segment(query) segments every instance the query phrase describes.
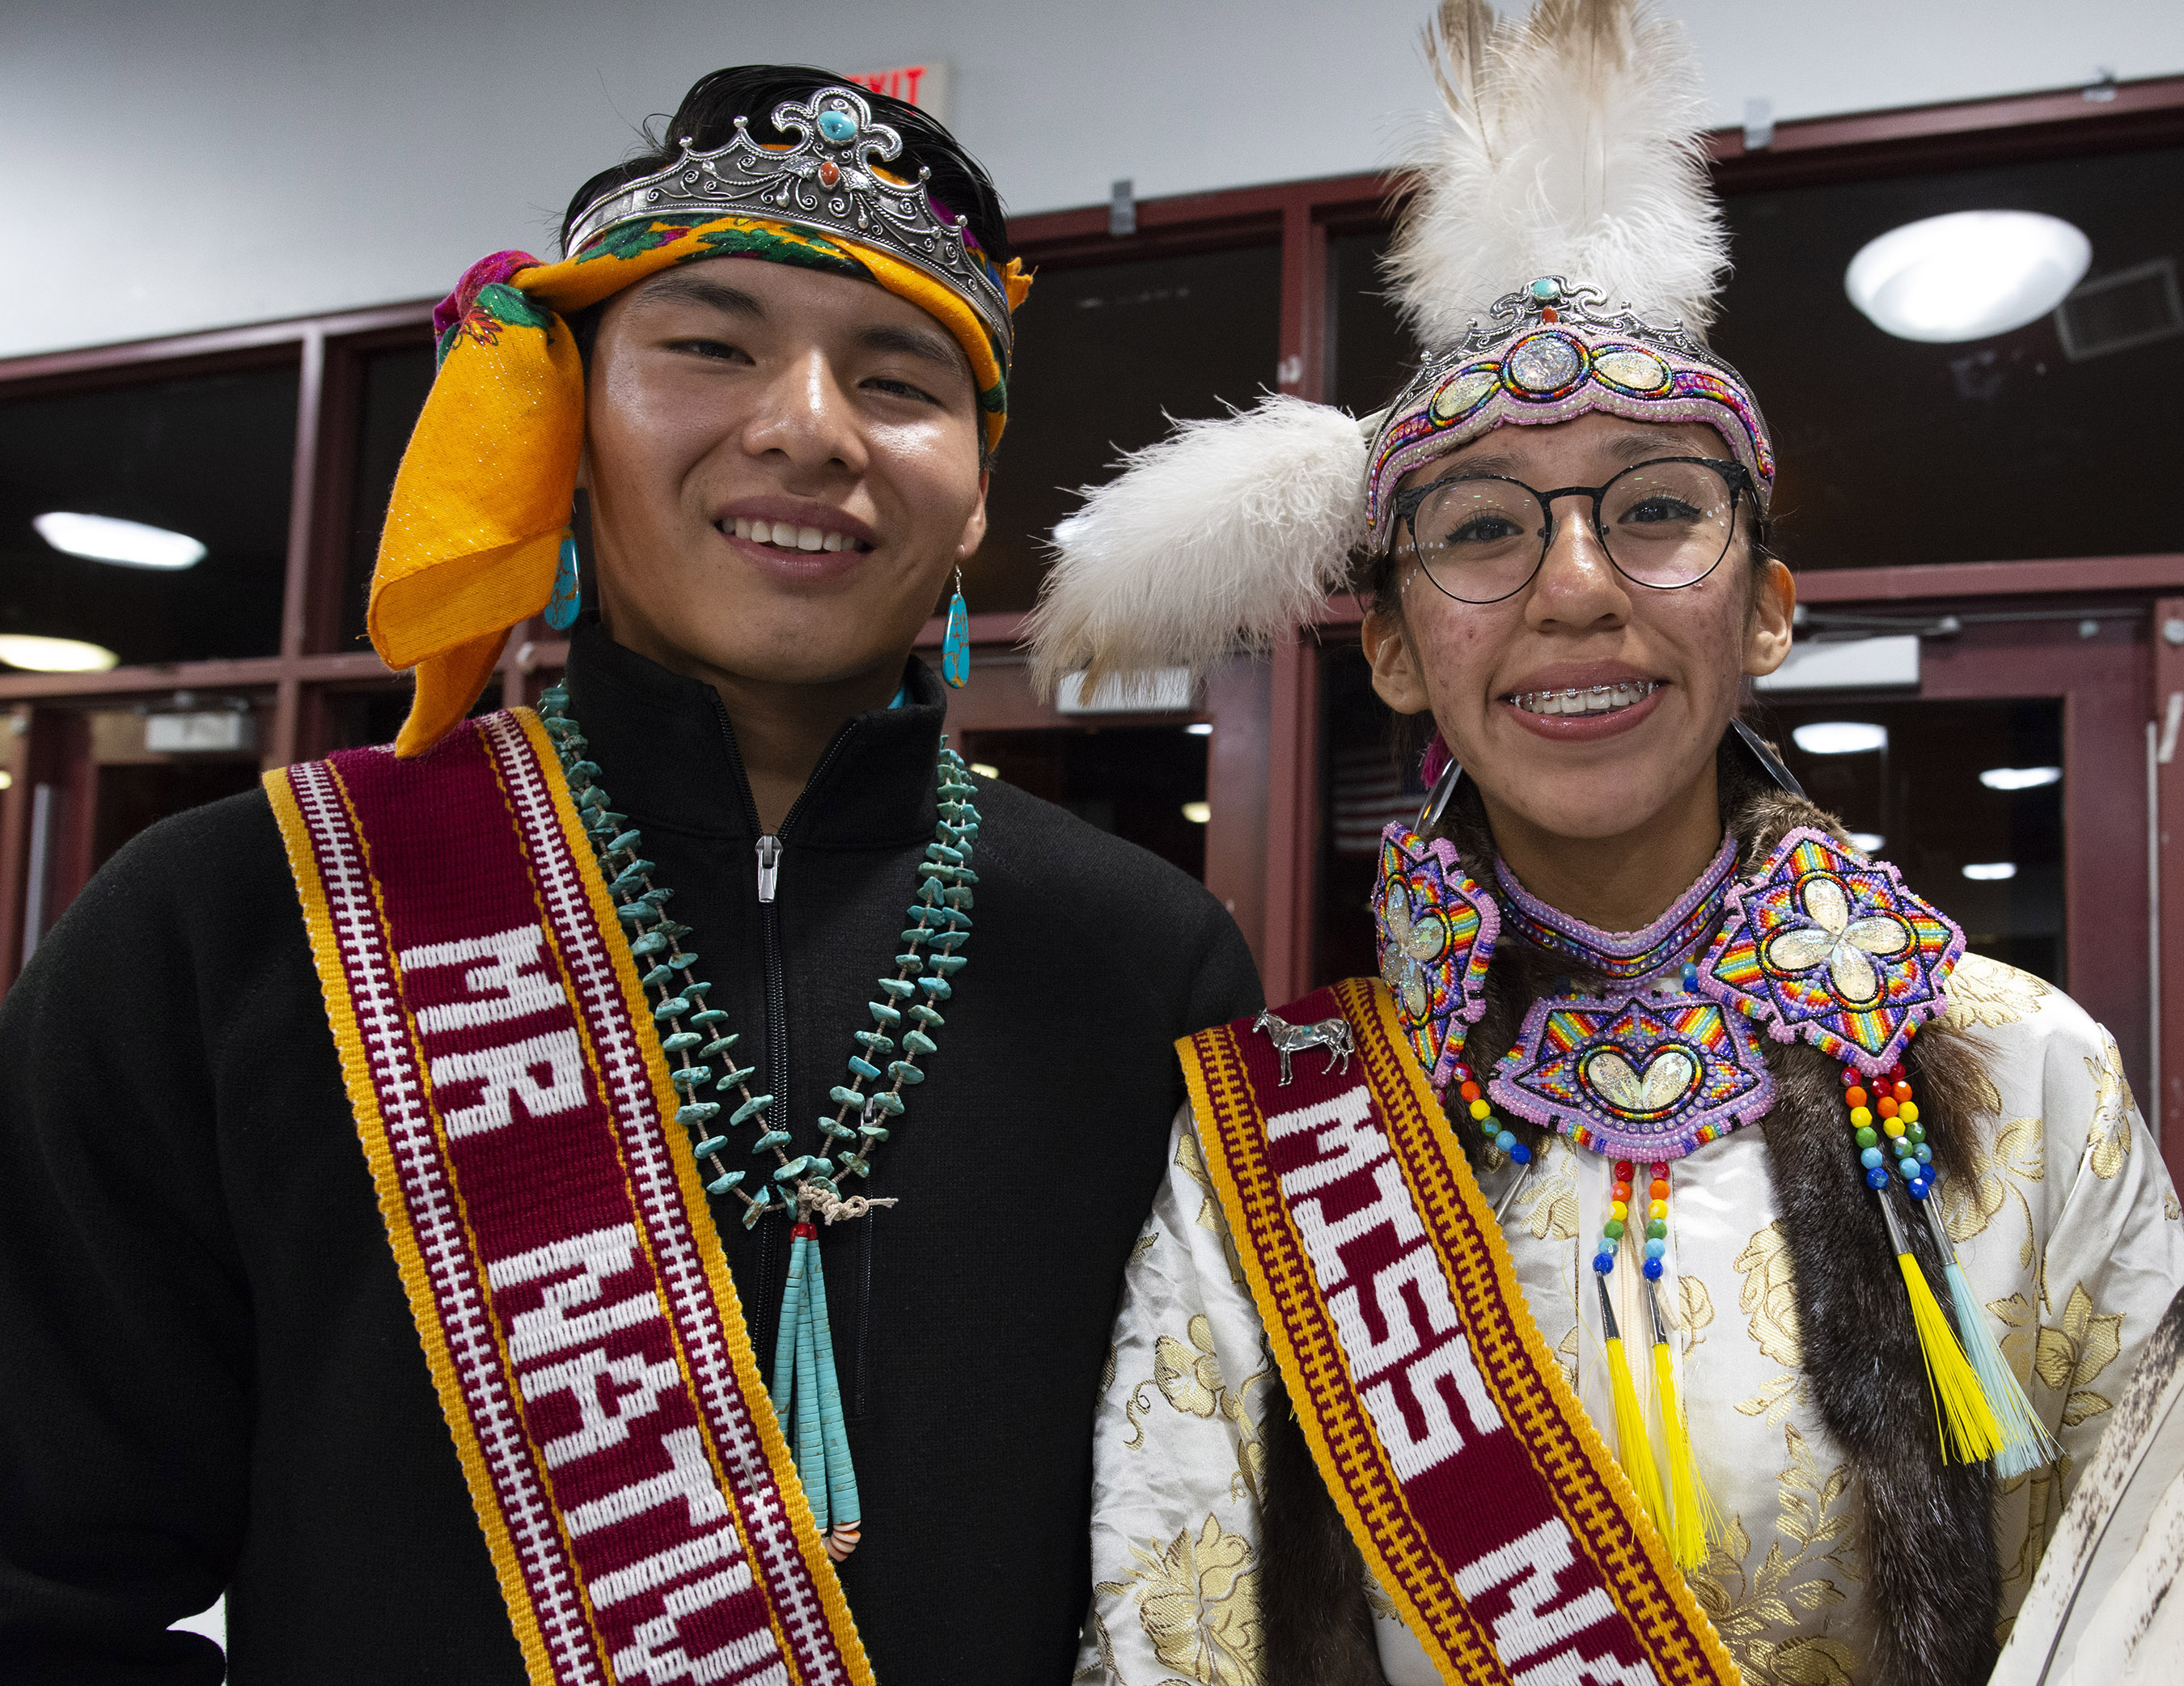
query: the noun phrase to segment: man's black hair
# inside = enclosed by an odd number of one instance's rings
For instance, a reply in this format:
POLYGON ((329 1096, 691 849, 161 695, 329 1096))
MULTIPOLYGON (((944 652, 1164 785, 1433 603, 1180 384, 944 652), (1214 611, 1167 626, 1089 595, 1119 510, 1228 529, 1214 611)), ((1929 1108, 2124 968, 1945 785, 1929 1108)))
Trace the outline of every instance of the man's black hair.
MULTIPOLYGON (((775 127, 772 114, 784 101, 805 101, 817 90, 847 80, 836 73, 809 66, 739 65, 713 71, 692 86, 663 131, 645 131, 648 145, 627 160, 594 176, 578 189, 564 215, 561 233, 565 253, 570 228, 584 207, 606 192, 666 168, 679 157, 685 137, 699 151, 716 149, 733 138, 738 117, 747 118, 752 139, 763 144, 791 145, 798 137, 775 127)), ((921 167, 930 170, 928 191, 940 214, 967 218, 970 232, 991 261, 1004 267, 1012 255, 1002 203, 984 169, 934 120, 913 104, 861 87, 875 118, 896 130, 903 140, 903 153, 884 166, 891 172, 913 178, 921 167)))

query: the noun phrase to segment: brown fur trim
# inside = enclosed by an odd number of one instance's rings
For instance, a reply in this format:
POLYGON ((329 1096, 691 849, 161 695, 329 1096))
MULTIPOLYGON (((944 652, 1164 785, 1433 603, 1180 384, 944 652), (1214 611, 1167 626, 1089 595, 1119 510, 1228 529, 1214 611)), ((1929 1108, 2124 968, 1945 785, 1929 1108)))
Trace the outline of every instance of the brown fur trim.
POLYGON ((1364 1560, 1313 1462, 1308 1445, 1285 1393, 1272 1401, 1264 1432, 1263 1519, 1260 1605, 1266 1661, 1263 1686, 1384 1686, 1365 1586, 1364 1560))
MULTIPOLYGON (((1860 1678, 1863 1686, 1980 1686, 1993 1666, 1999 1593, 1990 1468, 1945 1464, 1937 1438, 1933 1404, 1903 1286, 1880 1214, 1852 1153, 1836 1066, 1808 1046, 1761 1041, 1779 1087, 1777 1103, 1763 1123, 1775 1198, 1790 1246, 1807 1382, 1830 1431, 1852 1465, 1876 1643, 1860 1678)), ((1981 1044, 1966 1034, 1930 1027, 1914 1039, 1906 1061, 1944 1175, 1969 1175, 1970 1125, 1983 1083, 1981 1044)), ((1848 840, 1835 818, 1777 789, 1726 739, 1717 766, 1724 828, 1741 840, 1739 872, 1752 872, 1787 831, 1802 823, 1848 840)), ((1467 1064, 1487 1072, 1513 1045, 1527 1008, 1568 964, 1506 938, 1486 980, 1485 1010, 1467 1040, 1467 1064)), ((1477 792, 1460 784, 1442 825, 1475 881, 1492 885, 1493 842, 1477 792)), ((1270 1435, 1268 1528, 1269 1681, 1350 1677, 1278 1672, 1274 1613, 1283 1601, 1271 1583, 1274 1563, 1304 1544, 1279 1538, 1274 1510, 1274 1440, 1270 1435)), ((1356 1573, 1334 1566, 1334 1543, 1319 1533, 1312 1551, 1316 1566, 1284 1566, 1290 1596, 1356 1573)), ((1912 1247, 1945 1307, 1942 1260, 1924 1222, 1892 1191, 1912 1247)), ((1488 1152, 1478 1131, 1458 1119, 1457 1133, 1476 1170, 1488 1152)), ((1540 1132, 1513 1119, 1507 1125, 1536 1147, 1540 1132)))

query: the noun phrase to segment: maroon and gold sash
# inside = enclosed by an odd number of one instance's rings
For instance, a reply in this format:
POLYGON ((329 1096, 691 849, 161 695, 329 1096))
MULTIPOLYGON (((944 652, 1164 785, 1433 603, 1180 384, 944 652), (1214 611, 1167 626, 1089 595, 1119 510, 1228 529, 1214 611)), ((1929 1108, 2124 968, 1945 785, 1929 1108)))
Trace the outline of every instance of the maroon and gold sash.
POLYGON ((872 1677, 764 1387, 705 1199, 647 1002, 557 762, 535 717, 522 710, 467 722, 423 758, 359 750, 265 775, 298 890, 348 1089, 402 1277, 533 1686, 628 1686, 683 1679, 787 1686, 870 1686, 872 1677))
POLYGON ((1361 1551, 1445 1679, 1527 1686, 1736 1686, 1737 1670, 1536 1329, 1497 1225, 1407 1042, 1395 1003, 1379 981, 1349 980, 1281 1010, 1287 1020, 1346 1022, 1356 1058, 1313 1046, 1285 1059, 1248 1019, 1179 1041, 1205 1158, 1242 1255, 1253 1294, 1318 1465, 1361 1551))

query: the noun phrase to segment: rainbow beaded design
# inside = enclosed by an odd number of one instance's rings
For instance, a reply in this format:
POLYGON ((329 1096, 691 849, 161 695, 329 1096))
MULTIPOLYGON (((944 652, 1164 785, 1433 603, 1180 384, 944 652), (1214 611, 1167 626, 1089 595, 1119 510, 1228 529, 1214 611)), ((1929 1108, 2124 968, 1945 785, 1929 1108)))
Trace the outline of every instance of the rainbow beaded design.
POLYGON ((1847 1064, 1842 1069, 1843 1098, 1867 1184, 1877 1192, 1886 1189, 1892 1172, 1903 1181, 1905 1190, 1914 1200, 1926 1200, 1937 1175, 1931 1169, 1932 1155, 1905 1069, 1898 1063, 1876 1079, 1847 1064))
POLYGON ((1500 911, 1464 873, 1454 846, 1444 839, 1428 840, 1398 823, 1385 828, 1373 897, 1379 969, 1401 1006, 1406 1033, 1435 1091, 1442 1092, 1454 1078, 1469 1027, 1484 1012, 1484 981, 1500 927, 1500 911))
POLYGON ((1696 969, 1686 963, 1685 992, 1545 998, 1531 1006, 1514 1047, 1497 1068, 1488 1092, 1509 1113, 1568 1136, 1574 1144, 1601 1153, 1662 1160, 1680 1158, 1728 1131, 1763 1117, 1774 1103, 1776 1085, 1736 1015, 1689 990, 1696 969))
POLYGON ((1897 1065, 1916 1025, 1946 1013, 1945 980, 1965 947, 1963 930, 1936 908, 1906 889, 1895 866, 1853 856, 1824 832, 1801 827, 1786 835, 1762 871, 1730 889, 1730 918, 1702 965, 1697 986, 1703 993, 1767 1027, 1778 1041, 1801 1038, 1826 1054, 1877 1077, 1897 1065))
POLYGON ((1663 1276, 1671 1169, 1669 1162, 1625 1159, 1615 1160, 1608 1212, 1591 1264, 1596 1273, 1603 1278, 1611 1274, 1626 1234, 1634 1224, 1639 1227, 1645 1278, 1656 1282, 1663 1276), (1642 1165, 1648 1173, 1644 1199, 1635 1199, 1636 1174, 1642 1165))
POLYGON ((1610 933, 1563 913, 1527 892, 1504 863, 1496 859, 1496 874, 1508 930, 1540 949, 1567 957, 1581 970, 1619 983, 1632 983, 1665 969, 1680 957, 1691 955, 1719 917, 1726 897, 1736 857, 1736 841, 1726 837, 1715 857, 1690 889, 1658 919, 1634 933, 1610 933))

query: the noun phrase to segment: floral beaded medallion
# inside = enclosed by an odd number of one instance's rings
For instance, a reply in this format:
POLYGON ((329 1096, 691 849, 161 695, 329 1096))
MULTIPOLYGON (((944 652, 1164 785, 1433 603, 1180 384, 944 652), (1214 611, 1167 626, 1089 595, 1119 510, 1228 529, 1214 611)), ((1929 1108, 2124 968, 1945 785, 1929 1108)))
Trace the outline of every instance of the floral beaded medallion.
POLYGON ((1762 1118, 1773 1104, 1776 1086, 1738 1018, 1714 1002, 1691 993, 1661 995, 1635 993, 1602 998, 1563 997, 1535 1002, 1512 1050, 1498 1066, 1487 1091, 1507 1112, 1557 1131, 1597 1153, 1652 1161, 1678 1158, 1731 1129, 1762 1118))
POLYGON ((1384 831, 1379 867, 1373 897, 1379 969, 1400 1004, 1406 1034, 1435 1091, 1445 1091, 1454 1074, 1469 1027, 1484 1012, 1484 981, 1499 930, 1500 913, 1493 900, 1465 874, 1455 847, 1445 839, 1426 840, 1397 822, 1384 831))
POLYGON ((1730 891, 1730 918, 1700 969, 1698 987, 1706 995, 1766 1027, 1777 1041, 1804 1040, 1827 1055, 1878 1076, 1895 1066, 1916 1026, 1947 1011, 1945 981, 1965 948, 1964 933, 1947 916, 1905 888, 1894 865, 1858 857, 1817 829, 1797 828, 1785 835, 1763 868, 1730 891))

